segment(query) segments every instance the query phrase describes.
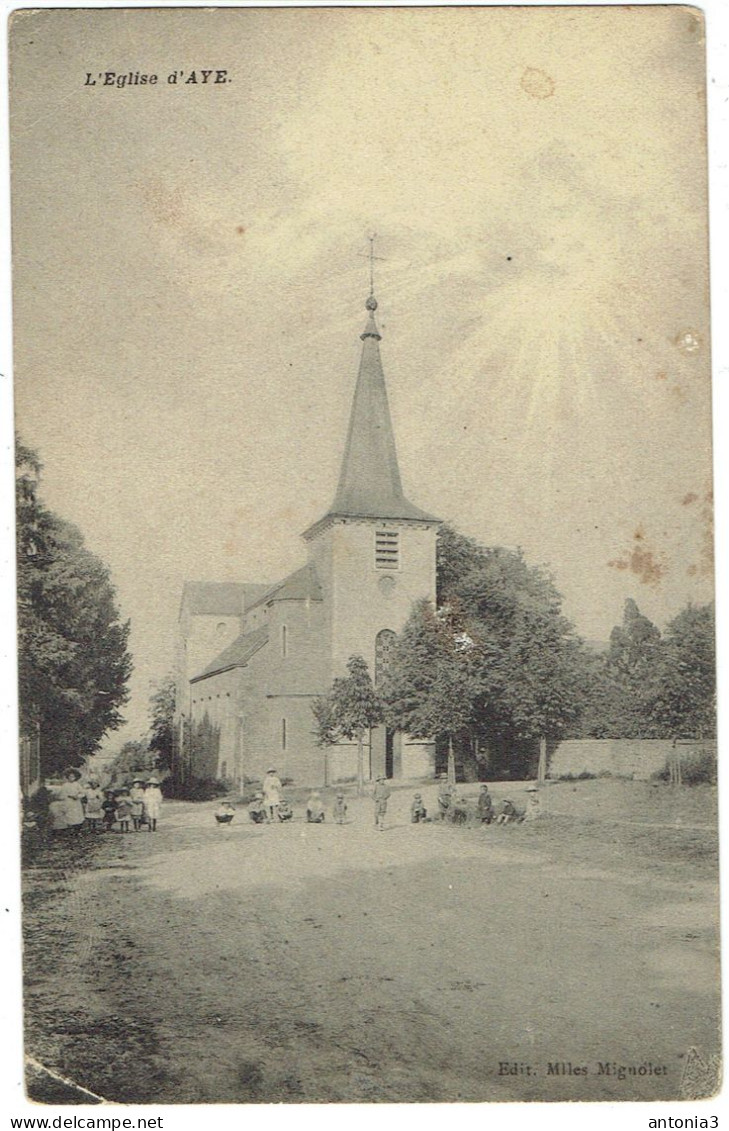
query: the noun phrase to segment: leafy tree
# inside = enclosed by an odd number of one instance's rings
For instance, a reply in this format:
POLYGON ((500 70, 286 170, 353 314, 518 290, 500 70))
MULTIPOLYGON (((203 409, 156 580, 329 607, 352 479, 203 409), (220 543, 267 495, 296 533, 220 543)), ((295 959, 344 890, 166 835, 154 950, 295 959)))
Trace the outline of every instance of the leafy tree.
POLYGON ((448 773, 450 781, 455 782, 454 739, 472 727, 474 719, 474 703, 480 690, 478 645, 468 633, 458 610, 449 605, 437 612, 426 599, 416 605, 395 645, 389 669, 383 681, 382 694, 389 724, 417 738, 445 739, 448 744, 448 773))
POLYGON ((438 601, 457 606, 467 630, 478 646, 474 655, 480 688, 473 704, 473 733, 478 742, 504 752, 513 761, 515 748, 536 744, 536 739, 555 740, 567 734, 576 723, 585 702, 589 665, 584 647, 561 610, 562 599, 548 570, 527 565, 521 551, 485 547, 445 525, 439 532, 437 547, 438 601))
POLYGON ((708 738, 716 735, 716 686, 714 605, 697 606, 690 604, 667 625, 661 644, 649 710, 654 728, 668 738, 708 738))
POLYGON ((650 704, 655 695, 662 651, 660 630, 640 611, 633 598, 625 601, 622 623, 612 629, 608 650, 598 657, 593 657, 589 666, 587 702, 582 721, 582 733, 589 737, 604 738, 640 738, 661 737, 661 729, 652 713, 650 704))
POLYGON ((336 677, 328 694, 318 698, 311 704, 316 723, 315 734, 319 745, 328 746, 343 740, 357 739, 357 772, 358 792, 360 796, 364 791, 364 768, 363 745, 365 732, 381 723, 384 717, 382 703, 373 686, 366 662, 362 656, 352 655, 347 662, 347 677, 336 677))
POLYGON ((140 738, 126 741, 108 766, 108 770, 114 783, 126 783, 133 774, 138 773, 148 774, 157 767, 155 757, 145 739, 140 738))
POLYGON ((176 686, 174 676, 168 674, 156 685, 150 698, 150 750, 156 753, 158 760, 168 767, 172 766, 175 737, 174 719, 176 686))
POLYGON ((124 722, 119 709, 128 699, 127 684, 132 665, 127 649, 129 624, 120 623, 115 593, 107 567, 85 547, 81 532, 46 508, 37 497, 41 468, 37 455, 18 440, 16 462, 19 683, 21 727, 40 732, 44 775, 80 763, 97 749, 104 735, 124 722))

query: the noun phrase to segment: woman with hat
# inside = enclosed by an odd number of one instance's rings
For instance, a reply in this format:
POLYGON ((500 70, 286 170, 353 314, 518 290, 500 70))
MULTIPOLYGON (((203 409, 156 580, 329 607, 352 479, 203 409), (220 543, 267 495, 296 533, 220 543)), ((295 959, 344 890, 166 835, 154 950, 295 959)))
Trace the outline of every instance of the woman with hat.
POLYGON ((159 819, 163 797, 160 787, 159 781, 154 775, 148 779, 146 787, 144 791, 144 812, 150 832, 156 831, 158 818, 159 819))
POLYGON ((266 806, 268 814, 268 818, 272 823, 276 820, 281 799, 282 784, 278 776, 275 768, 271 767, 267 772, 262 784, 264 802, 266 806))
POLYGON ((81 774, 76 768, 71 767, 65 771, 63 782, 55 787, 53 800, 50 809, 53 832, 59 832, 78 833, 84 826, 85 820, 83 804, 84 792, 80 782, 81 774))

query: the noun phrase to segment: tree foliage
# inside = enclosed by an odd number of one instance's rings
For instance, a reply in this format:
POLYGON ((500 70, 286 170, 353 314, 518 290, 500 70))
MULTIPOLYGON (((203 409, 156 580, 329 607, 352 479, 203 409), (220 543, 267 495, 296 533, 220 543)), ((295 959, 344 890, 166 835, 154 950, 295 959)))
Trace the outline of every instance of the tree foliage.
POLYGON ((449 607, 436 611, 428 600, 421 600, 415 606, 394 647, 389 669, 383 681, 382 695, 386 705, 386 720, 393 726, 417 738, 438 737, 452 738, 473 723, 474 703, 481 686, 475 645, 462 625, 460 616, 449 607))
POLYGON ((565 734, 580 714, 586 687, 584 648, 561 609, 561 598, 548 571, 528 565, 520 551, 484 547, 448 526, 441 527, 437 543, 437 612, 423 604, 416 607, 400 638, 386 690, 388 709, 398 725, 416 735, 448 736, 474 755, 482 748, 503 751, 507 762, 516 744, 527 745, 537 753, 539 737, 557 738, 565 734))
POLYGON ((606 738, 641 738, 658 737, 649 706, 652 690, 657 679, 661 650, 661 637, 658 628, 641 612, 633 598, 625 601, 622 623, 613 627, 607 651, 598 657, 593 657, 589 675, 589 691, 582 724, 583 733, 591 737, 606 738))
POLYGON ((174 723, 176 688, 174 676, 168 673, 154 688, 149 700, 150 716, 150 750, 156 752, 160 761, 168 767, 172 766, 175 737, 175 728, 174 723))
POLYGON ((697 606, 689 604, 667 626, 663 636, 655 625, 641 613, 635 601, 627 600, 622 623, 612 630, 608 651, 601 656, 592 658, 587 703, 582 722, 582 733, 591 738, 708 738, 716 734, 716 709, 715 634, 713 605, 697 606))
POLYGON ((508 739, 561 736, 580 712, 584 690, 584 649, 569 620, 562 614, 562 599, 548 570, 528 565, 521 550, 513 551, 498 547, 486 549, 446 527, 439 539, 439 599, 458 602, 469 631, 478 644, 482 687, 477 704, 477 728, 486 737, 492 733, 508 739))
POLYGON ((146 775, 156 769, 157 757, 143 738, 127 740, 109 764, 108 771, 112 780, 116 784, 128 784, 133 774, 138 773, 146 775))
POLYGON ((329 693, 314 700, 312 706, 315 719, 315 734, 318 745, 330 746, 344 739, 349 740, 356 739, 358 748, 357 757, 358 789, 362 791, 364 778, 363 755, 363 743, 365 732, 383 722, 384 714, 381 699, 375 691, 366 662, 361 655, 352 655, 347 662, 347 676, 335 678, 329 693))
POLYGON ((715 616, 713 603, 698 607, 690 604, 668 624, 661 643, 658 677, 654 682, 649 708, 654 727, 675 738, 707 738, 716 736, 715 616))
POLYGON ((129 624, 120 622, 115 593, 107 567, 86 548, 79 530, 47 509, 37 497, 41 468, 37 455, 19 441, 16 450, 17 559, 18 599, 19 679, 21 725, 26 731, 40 731, 44 775, 80 763, 97 749, 104 735, 124 722, 119 709, 128 699, 127 682, 133 666, 127 648, 129 624))

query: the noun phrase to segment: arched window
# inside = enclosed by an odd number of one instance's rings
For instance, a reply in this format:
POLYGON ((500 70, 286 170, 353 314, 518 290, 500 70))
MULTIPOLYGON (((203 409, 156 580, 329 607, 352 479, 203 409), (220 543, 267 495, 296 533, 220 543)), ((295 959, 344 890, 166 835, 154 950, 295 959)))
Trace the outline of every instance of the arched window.
POLYGON ((396 640, 396 634, 393 630, 384 629, 377 634, 375 645, 375 685, 380 684, 390 665, 393 651, 396 640))

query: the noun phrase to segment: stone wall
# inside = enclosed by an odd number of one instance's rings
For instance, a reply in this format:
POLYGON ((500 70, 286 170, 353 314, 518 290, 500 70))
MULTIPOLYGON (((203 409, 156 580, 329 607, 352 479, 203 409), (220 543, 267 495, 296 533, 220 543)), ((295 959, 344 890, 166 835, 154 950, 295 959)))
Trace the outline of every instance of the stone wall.
MULTIPOLYGON (((623 739, 576 739, 561 742, 556 748, 550 760, 549 777, 556 778, 583 773, 599 774, 606 773, 616 776, 646 780, 664 768, 669 757, 676 752, 672 740, 654 739, 635 740, 623 739)), ((716 743, 708 741, 690 741, 682 740, 677 743, 682 758, 688 759, 706 750, 716 751, 716 743)))

